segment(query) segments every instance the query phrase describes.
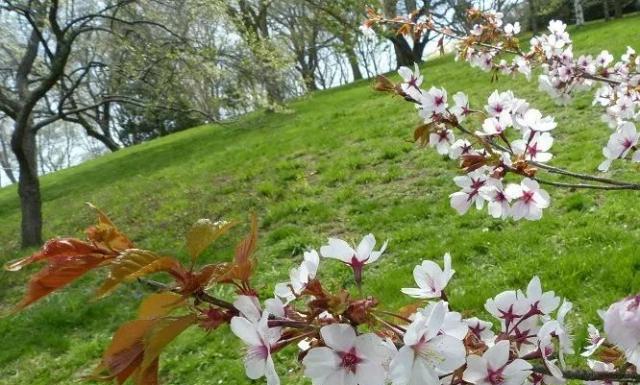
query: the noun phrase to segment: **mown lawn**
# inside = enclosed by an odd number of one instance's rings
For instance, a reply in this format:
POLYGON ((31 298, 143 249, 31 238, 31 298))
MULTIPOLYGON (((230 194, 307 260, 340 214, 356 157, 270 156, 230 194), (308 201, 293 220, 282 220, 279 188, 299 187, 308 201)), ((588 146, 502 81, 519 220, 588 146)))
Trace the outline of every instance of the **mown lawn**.
MULTIPOLYGON (((525 286, 533 274, 540 275, 544 286, 573 301, 577 348, 582 342, 586 322, 598 322, 596 312, 618 298, 640 289, 639 227, 640 195, 636 192, 550 191, 554 201, 540 222, 500 222, 476 211, 459 218, 449 206, 448 195, 457 190, 450 179, 456 174, 454 162, 444 162, 432 151, 420 149, 409 141, 413 127, 419 123, 412 105, 372 91, 368 80, 342 88, 321 92, 290 104, 288 113, 271 114, 255 113, 229 125, 199 127, 113 154, 42 178, 46 236, 81 236, 94 217, 83 203, 90 201, 106 210, 140 247, 175 254, 187 261, 182 235, 198 217, 246 219, 253 210, 260 216, 259 267, 258 286, 265 299, 306 247, 319 247, 328 235, 357 240, 369 231, 391 243, 382 261, 365 272, 365 291, 374 293, 391 309, 411 302, 398 289, 412 285, 411 268, 425 258, 440 259, 445 251, 451 252, 457 272, 449 293, 453 306, 483 317, 485 299, 505 289, 525 286)), ((72 384, 97 361, 118 325, 131 317, 145 290, 135 285, 121 289, 105 300, 91 301, 93 291, 102 274, 97 272, 20 314, 0 319, 0 383, 8 385, 72 384)), ((557 122, 554 164, 589 172, 595 170, 609 131, 591 106, 591 93, 578 97, 569 108, 558 107, 537 89, 537 82, 501 80, 492 84, 488 75, 445 57, 428 62, 423 68, 427 84, 444 85, 451 95, 460 90, 468 93, 478 107, 493 89, 512 89, 545 113, 555 115, 557 122)), ((245 384, 239 342, 226 329, 207 334, 194 327, 173 343, 161 360, 161 376, 165 384, 245 384)), ((619 56, 630 43, 640 49, 640 16, 609 23, 594 23, 574 32, 575 51, 595 53, 604 48, 619 56)), ((28 253, 18 249, 19 210, 15 187, 0 190, 0 262, 28 253)), ((19 299, 30 271, 19 273, 0 272, 0 309, 5 311, 19 299)), ((232 245, 245 233, 242 225, 204 255, 202 262, 230 259, 232 245)), ((293 353, 278 355, 280 373, 284 384, 305 383, 295 365, 293 353)), ((348 283, 349 271, 330 261, 321 266, 321 275, 337 286, 348 283)), ((612 174, 633 179, 636 167, 627 165, 612 174)))

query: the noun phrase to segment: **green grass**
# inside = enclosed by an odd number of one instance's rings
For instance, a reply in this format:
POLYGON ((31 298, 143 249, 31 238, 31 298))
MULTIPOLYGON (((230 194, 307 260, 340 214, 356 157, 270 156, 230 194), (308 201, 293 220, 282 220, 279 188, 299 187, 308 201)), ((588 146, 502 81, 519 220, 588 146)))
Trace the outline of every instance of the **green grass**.
MULTIPOLYGON (((598 322, 596 311, 622 296, 640 290, 640 260, 638 253, 640 197, 637 193, 573 192, 549 189, 554 201, 540 222, 499 222, 478 211, 459 218, 449 206, 447 195, 456 190, 450 178, 457 174, 453 162, 445 162, 432 151, 419 149, 409 142, 413 127, 419 123, 412 105, 372 91, 368 81, 317 93, 288 105, 290 113, 276 114, 254 113, 234 123, 218 126, 203 126, 125 150, 42 178, 46 238, 58 235, 79 236, 94 217, 83 203, 89 201, 105 209, 140 247, 176 254, 186 262, 183 234, 200 217, 246 219, 252 210, 260 216, 259 267, 258 287, 266 298, 277 281, 283 280, 306 246, 319 247, 328 235, 354 240, 369 232, 391 242, 385 257, 365 272, 365 290, 376 294, 389 309, 411 302, 399 294, 399 288, 412 285, 411 268, 425 258, 440 260, 445 251, 451 252, 456 272, 449 294, 454 308, 482 316, 485 299, 509 288, 524 287, 534 273, 540 276, 544 286, 576 302, 572 319, 580 345, 585 322, 598 322)), ((105 300, 91 301, 92 293, 104 272, 99 272, 44 300, 20 314, 0 319, 0 383, 8 385, 71 384, 96 363, 118 325, 134 316, 135 307, 146 290, 135 285, 121 288, 105 300)), ((595 170, 609 131, 599 120, 599 111, 591 108, 591 92, 577 98, 569 108, 558 107, 537 89, 536 82, 502 80, 492 84, 488 75, 445 57, 428 62, 423 69, 427 84, 446 86, 450 94, 464 90, 477 107, 493 89, 512 89, 558 122, 554 164, 588 172, 595 170)), ((180 337, 161 358, 161 376, 165 384, 247 384, 242 367, 240 343, 225 329, 208 334, 194 328, 180 337)), ((605 48, 619 56, 627 44, 640 41, 640 18, 636 16, 609 23, 594 23, 574 32, 575 51, 596 53, 605 48)), ((26 254, 18 249, 19 208, 15 187, 0 189, 0 260, 5 261, 26 254)), ((6 310, 19 299, 29 274, 34 268, 20 274, 0 272, 0 310, 6 310)), ((233 232, 204 255, 202 262, 230 259, 232 245, 243 235, 246 225, 233 232)), ((278 355, 280 374, 285 384, 305 383, 296 369, 293 352, 278 355)), ((327 260, 320 275, 337 287, 348 282, 349 271, 327 260)), ((633 167, 612 174, 632 177, 633 167)))

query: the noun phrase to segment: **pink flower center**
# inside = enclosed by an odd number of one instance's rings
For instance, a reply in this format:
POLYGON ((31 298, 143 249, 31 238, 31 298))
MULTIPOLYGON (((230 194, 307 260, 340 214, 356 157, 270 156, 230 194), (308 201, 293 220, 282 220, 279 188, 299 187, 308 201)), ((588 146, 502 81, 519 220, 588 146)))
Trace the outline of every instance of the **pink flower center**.
POLYGON ((434 97, 434 104, 437 106, 441 106, 444 102, 444 97, 442 96, 438 96, 434 97))
POLYGON ((347 352, 338 352, 342 359, 341 366, 348 371, 355 373, 358 365, 363 360, 357 356, 356 351, 354 346, 353 348, 347 352))
POLYGON ((523 194, 522 199, 524 202, 524 203, 528 204, 532 202, 534 202, 534 192, 532 191, 524 191, 523 194))
POLYGON ((494 385, 496 385, 500 384, 505 381, 502 373, 503 369, 494 370, 489 368, 488 370, 487 381, 494 385))

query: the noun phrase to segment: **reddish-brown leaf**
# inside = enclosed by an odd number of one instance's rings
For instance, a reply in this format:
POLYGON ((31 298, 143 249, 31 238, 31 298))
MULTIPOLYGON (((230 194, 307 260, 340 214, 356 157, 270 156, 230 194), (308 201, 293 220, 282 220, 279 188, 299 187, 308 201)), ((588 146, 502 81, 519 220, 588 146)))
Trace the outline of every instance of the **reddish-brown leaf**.
POLYGON ((24 259, 8 264, 6 268, 12 271, 16 271, 27 265, 37 261, 45 261, 49 264, 32 277, 28 285, 27 291, 20 303, 16 306, 15 311, 20 310, 52 292, 65 286, 89 271, 113 260, 117 256, 114 252, 107 250, 96 245, 74 239, 55 239, 46 243, 40 251, 24 259))
POLYGON ((87 204, 98 213, 98 223, 94 226, 89 227, 87 230, 87 236, 89 240, 115 251, 123 251, 134 247, 134 244, 120 231, 117 228, 104 212, 89 203, 87 204))
POLYGON ((251 227, 250 232, 246 238, 237 245, 235 252, 235 257, 234 259, 236 264, 241 265, 250 262, 250 257, 256 247, 257 241, 257 217, 254 213, 251 218, 251 227))
POLYGON ((232 227, 236 225, 236 222, 228 222, 224 221, 212 223, 209 219, 200 219, 193 225, 187 234, 187 249, 194 263, 196 259, 201 253, 221 236, 228 232, 232 227))
MULTIPOLYGON (((73 238, 59 238, 47 241, 39 251, 27 257, 14 261, 10 262, 5 265, 5 269, 9 271, 17 271, 30 264, 39 261, 48 260, 51 262, 62 261, 69 258, 95 254, 109 254, 109 251, 100 248, 95 245, 73 238)), ((116 253, 112 253, 114 258, 116 253)))
POLYGON ((149 320, 136 320, 125 323, 117 330, 112 339, 110 346, 105 350, 101 365, 94 372, 93 379, 116 379, 118 384, 122 384, 132 375, 138 370, 143 359, 144 349, 144 337, 153 327, 157 323, 157 319, 149 320), (103 377, 98 374, 105 370, 109 374, 103 377))
POLYGON ((116 288, 120 283, 134 280, 142 276, 162 271, 171 272, 178 268, 180 265, 178 261, 170 257, 161 257, 151 251, 136 249, 129 249, 124 252, 114 260, 112 261, 111 268, 109 275, 106 280, 96 293, 97 297, 102 297, 106 295, 116 288))
POLYGON ((158 322, 149 333, 145 336, 143 361, 140 366, 141 370, 147 370, 157 359, 161 351, 166 345, 172 341, 188 327, 196 323, 198 317, 194 314, 189 314, 184 316, 175 318, 169 318, 159 319, 158 322))
POLYGON ((138 312, 138 319, 156 319, 167 315, 177 307, 183 304, 185 299, 182 295, 171 292, 161 292, 152 294, 143 301, 139 307, 138 312))

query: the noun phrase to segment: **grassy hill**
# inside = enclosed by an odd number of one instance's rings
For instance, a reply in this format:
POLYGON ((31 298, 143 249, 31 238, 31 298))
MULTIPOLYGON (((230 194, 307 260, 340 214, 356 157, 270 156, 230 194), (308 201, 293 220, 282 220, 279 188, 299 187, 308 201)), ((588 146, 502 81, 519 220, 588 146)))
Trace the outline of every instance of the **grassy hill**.
MULTIPOLYGON (((83 203, 89 201, 106 210, 115 222, 141 247, 186 257, 182 235, 197 218, 233 218, 247 222, 249 212, 256 211, 260 217, 259 266, 261 294, 268 296, 275 282, 283 280, 306 246, 319 247, 328 235, 357 240, 368 231, 391 242, 387 253, 377 265, 365 272, 365 290, 373 292, 393 307, 411 302, 398 292, 401 287, 412 286, 412 267, 426 257, 439 260, 446 251, 451 252, 456 273, 449 293, 453 306, 483 317, 483 300, 507 288, 523 287, 534 274, 540 275, 544 286, 575 302, 576 345, 582 344, 583 324, 597 321, 596 310, 629 293, 640 291, 640 259, 637 252, 640 193, 572 192, 549 188, 553 201, 540 222, 497 221, 475 211, 461 218, 449 207, 448 194, 457 190, 450 179, 456 174, 454 162, 443 162, 434 151, 419 149, 409 141, 413 127, 419 123, 412 105, 372 91, 368 80, 341 88, 320 92, 289 104, 289 113, 275 114, 255 113, 231 124, 200 127, 130 148, 42 178, 46 236, 79 236, 94 217, 83 203)), ((16 316, 0 319, 0 383, 8 385, 70 384, 96 363, 117 325, 131 318, 145 289, 134 285, 122 288, 104 300, 90 301, 100 273, 96 273, 16 316)), ((537 89, 536 82, 502 80, 492 84, 488 75, 446 56, 424 64, 425 83, 445 86, 450 94, 464 90, 476 106, 482 105, 492 90, 509 88, 558 121, 554 164, 593 173, 609 131, 591 106, 591 92, 577 98, 569 108, 558 107, 537 89)), ((209 334, 193 329, 181 336, 161 358, 161 376, 164 384, 247 384, 242 365, 240 343, 226 329, 209 334)), ((594 23, 573 32, 575 51, 596 53, 605 48, 619 56, 627 44, 640 43, 640 16, 608 23, 594 23)), ((0 263, 26 254, 18 249, 19 209, 15 187, 0 189, 0 263)), ((11 274, 1 271, 0 276, 0 310, 6 310, 20 298, 28 273, 11 274)), ((235 230, 202 258, 203 262, 229 259, 232 246, 244 233, 246 225, 235 230)), ((277 366, 285 384, 303 383, 299 371, 285 372, 296 367, 292 354, 279 354, 277 366)), ((348 281, 349 271, 327 260, 319 273, 338 285, 348 281)), ((612 173, 633 177, 634 167, 612 173)))

